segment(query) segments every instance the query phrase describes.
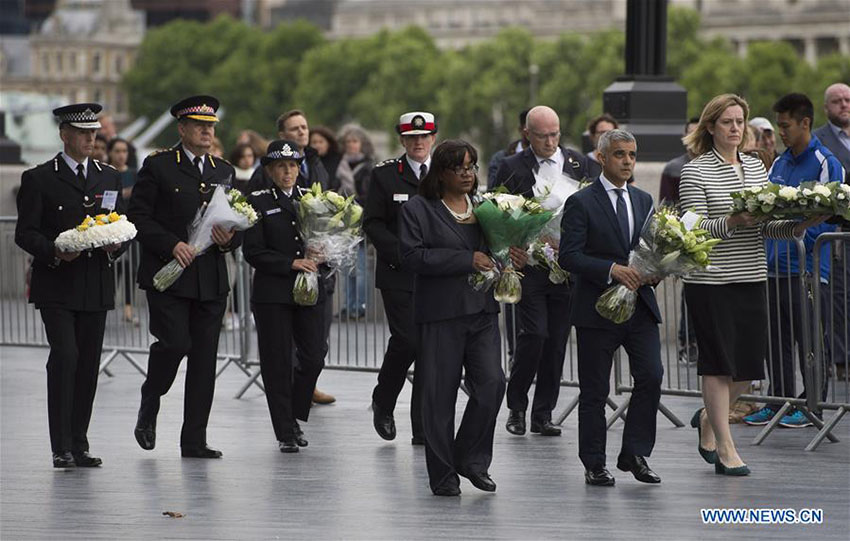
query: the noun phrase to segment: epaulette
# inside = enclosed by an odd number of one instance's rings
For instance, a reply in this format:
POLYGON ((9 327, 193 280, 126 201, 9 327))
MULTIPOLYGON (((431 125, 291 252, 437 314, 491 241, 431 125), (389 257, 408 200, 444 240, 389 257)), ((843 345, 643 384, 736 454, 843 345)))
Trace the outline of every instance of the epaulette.
POLYGON ((259 190, 251 192, 252 197, 253 196, 257 196, 265 194, 272 194, 271 189, 262 189, 264 190, 259 190))
POLYGON ((397 163, 398 162, 398 158, 391 158, 383 161, 375 165, 375 168, 382 167, 388 165, 393 165, 397 163))
POLYGON ((148 155, 148 157, 154 157, 173 150, 175 149, 167 148, 163 148, 165 149, 159 149, 155 150, 148 155))
POLYGON ((117 171, 117 168, 116 168, 110 164, 94 159, 93 160, 93 161, 98 168, 99 172, 101 170, 99 166, 105 166, 117 171))

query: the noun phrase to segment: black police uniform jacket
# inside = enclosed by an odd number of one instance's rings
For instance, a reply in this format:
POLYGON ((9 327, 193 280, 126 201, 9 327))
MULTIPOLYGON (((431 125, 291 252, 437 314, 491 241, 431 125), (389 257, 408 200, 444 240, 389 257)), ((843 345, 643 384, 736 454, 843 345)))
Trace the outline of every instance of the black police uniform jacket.
POLYGON ((121 182, 117 169, 89 158, 85 186, 81 183, 60 154, 53 159, 23 173, 17 199, 18 217, 14 241, 33 257, 31 284, 29 299, 38 308, 60 308, 77 311, 100 311, 113 309, 115 291, 112 261, 120 254, 120 250, 110 255, 101 249, 88 250, 72 261, 55 263, 55 248, 54 241, 59 234, 80 224, 87 215, 93 216, 111 211, 102 207, 104 195, 115 197, 115 210, 123 214, 123 204, 120 196, 121 182))
MULTIPOLYGON (((259 222, 245 233, 243 245, 243 253, 247 262, 255 269, 251 299, 251 303, 275 303, 295 305, 293 298, 293 287, 298 271, 292 269, 292 263, 297 259, 305 258, 305 245, 298 226, 297 214, 294 200, 299 198, 299 191, 295 187, 292 199, 276 187, 252 192, 248 197, 249 202, 261 217, 259 222)), ((326 295, 322 277, 326 268, 320 266, 318 303, 324 302, 326 295)))
POLYGON ((418 193, 419 180, 406 159, 406 154, 400 157, 381 162, 372 170, 364 216, 363 228, 367 236, 376 248, 377 254, 375 288, 414 291, 414 274, 405 271, 401 268, 398 226, 401 207, 418 193))
MULTIPOLYGON (((145 290, 153 290, 153 276, 165 265, 173 259, 172 249, 181 241, 188 242, 188 229, 202 204, 210 201, 215 188, 220 185, 229 190, 234 178, 234 168, 225 161, 206 154, 203 175, 191 162, 180 145, 174 148, 152 154, 146 159, 138 175, 128 207, 128 217, 138 230, 137 237, 142 247, 138 275, 139 286, 145 290)), ((237 248, 242 238, 242 232, 236 232, 228 248, 222 249, 215 245, 199 256, 186 268, 180 277, 165 293, 180 297, 205 301, 220 298, 229 292, 228 276, 223 252, 237 248)))

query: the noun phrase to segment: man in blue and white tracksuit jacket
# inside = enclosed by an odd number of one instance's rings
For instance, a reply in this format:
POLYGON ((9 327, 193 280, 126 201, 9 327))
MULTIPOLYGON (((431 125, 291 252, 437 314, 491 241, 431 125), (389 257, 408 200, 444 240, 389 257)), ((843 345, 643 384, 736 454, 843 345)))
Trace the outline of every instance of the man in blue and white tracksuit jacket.
MULTIPOLYGON (((766 244, 768 263, 768 288, 770 335, 770 346, 768 350, 768 371, 770 382, 770 396, 797 397, 794 364, 794 347, 797 343, 800 372, 804 372, 805 354, 802 348, 802 309, 808 312, 810 323, 815 321, 811 303, 801 305, 799 283, 800 266, 796 244, 792 242, 767 239, 766 244)), ((813 107, 810 100, 802 94, 790 94, 780 99, 774 106, 780 134, 787 148, 775 161, 768 174, 770 182, 796 187, 805 181, 817 181, 821 182, 844 181, 844 171, 840 161, 810 132, 813 119, 813 107)), ((834 225, 822 224, 807 229, 804 239, 806 255, 806 271, 824 284, 830 279, 830 245, 822 244, 818 273, 813 271, 813 250, 815 241, 820 234, 837 230, 834 225)), ((792 428, 812 425, 800 410, 792 409, 780 421, 780 426, 792 428)), ((748 424, 767 424, 780 406, 770 405, 743 419, 748 424)), ((821 287, 823 322, 830 307, 830 295, 827 287, 821 287)), ((824 377, 821 398, 825 400, 828 378, 824 377)), ((823 339, 822 331, 818 331, 812 338, 823 339)), ((799 397, 807 396, 805 391, 799 397)))

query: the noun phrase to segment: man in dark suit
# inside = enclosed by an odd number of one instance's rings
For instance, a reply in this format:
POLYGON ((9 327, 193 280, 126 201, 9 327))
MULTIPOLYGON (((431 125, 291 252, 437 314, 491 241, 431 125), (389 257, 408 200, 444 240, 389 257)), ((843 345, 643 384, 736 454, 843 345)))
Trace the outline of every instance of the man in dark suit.
POLYGON ((488 164, 487 187, 488 191, 494 189, 498 171, 505 159, 525 150, 530 145, 526 133, 526 120, 529 109, 524 109, 519 114, 519 124, 517 129, 520 135, 519 139, 511 141, 506 147, 496 152, 492 155, 488 164))
POLYGON ((632 134, 615 128, 600 137, 597 154, 604 171, 593 184, 568 199, 563 213, 559 262, 576 280, 572 302, 571 319, 577 330, 578 364, 580 389, 579 406, 579 455, 586 469, 586 484, 608 486, 614 485, 614 478, 606 468, 606 422, 604 414, 613 356, 621 345, 628 355, 630 371, 634 381, 617 467, 634 475, 638 481, 657 484, 661 480, 647 465, 645 457, 650 455, 655 441, 657 411, 663 372, 660 356, 659 324, 661 319, 653 290, 628 262, 630 252, 638 243, 642 227, 653 211, 652 196, 626 183, 633 173, 636 156, 636 143, 632 134), (594 306, 603 291, 618 282, 637 292, 639 298, 634 315, 626 323, 616 324, 598 314, 594 306))
POLYGON ((58 108, 53 111, 60 124, 59 131, 65 149, 51 160, 23 173, 17 199, 18 218, 15 234, 15 242, 33 257, 30 301, 40 311, 50 347, 47 365, 49 428, 54 468, 101 466, 102 460, 89 454, 87 435, 95 394, 107 312, 114 307, 114 283, 112 263, 120 253, 120 245, 114 245, 83 252, 62 252, 53 244, 59 234, 82 223, 86 216, 123 210, 120 176, 115 169, 92 158, 96 130, 101 127, 96 115, 102 108, 99 104, 83 103, 58 108))
MULTIPOLYGON (((845 242, 842 249, 832 250, 832 271, 830 288, 833 292, 831 322, 827 324, 827 340, 832 348, 830 355, 835 361, 836 375, 839 380, 845 379, 848 367, 848 355, 850 344, 845 343, 845 338, 850 331, 847 327, 847 307, 846 296, 850 290, 850 243, 845 242)), ((850 184, 850 86, 842 83, 835 83, 826 89, 824 99, 824 109, 828 120, 826 124, 813 131, 814 135, 826 146, 841 163, 845 171, 845 183, 850 184)), ((850 225, 845 221, 833 220, 829 223, 839 223, 842 231, 850 231, 850 225)))
POLYGON ((178 119, 179 144, 171 149, 150 155, 141 169, 129 205, 128 216, 138 229, 138 239, 142 249, 138 277, 140 287, 146 291, 150 314, 150 332, 157 340, 150 348, 147 377, 141 389, 141 402, 135 432, 136 440, 144 450, 155 448, 156 422, 161 396, 167 393, 174 381, 181 360, 188 355, 185 386, 184 421, 181 436, 181 453, 182 457, 219 458, 223 453, 207 446, 206 429, 213 400, 218 342, 229 286, 224 253, 238 247, 242 235, 218 226, 213 226, 212 237, 215 245, 200 255, 188 243, 188 228, 200 207, 209 202, 216 186, 231 187, 235 171, 230 164, 209 154, 217 120, 218 100, 211 96, 193 96, 173 105, 170 113, 178 119), (155 289, 152 277, 172 259, 176 259, 185 270, 172 286, 162 292, 155 289))
MULTIPOLYGON (((510 378, 507 390, 507 402, 510 412, 506 427, 509 433, 522 436, 526 431, 525 413, 528 405, 528 392, 536 374, 537 379, 531 414, 531 432, 547 436, 559 436, 562 430, 551 422, 552 412, 557 404, 567 342, 570 332, 570 319, 564 315, 569 312, 570 296, 570 283, 554 284, 549 281, 547 271, 529 266, 522 281, 523 294, 516 311, 516 338, 515 355, 510 368, 510 378)), ((525 150, 506 159, 498 171, 495 186, 504 186, 509 192, 529 197, 545 194, 553 182, 563 182, 562 173, 576 179, 583 179, 587 173, 586 156, 560 146, 560 125, 558 115, 549 107, 537 106, 528 111, 525 132, 530 144, 525 150)), ((557 249, 558 244, 555 239, 547 239, 550 245, 557 249)))
MULTIPOLYGON (((391 334, 373 395, 373 424, 377 433, 386 441, 396 438, 396 428, 393 414, 398 396, 404 385, 409 368, 414 363, 416 336, 412 306, 414 275, 401 269, 400 262, 398 227, 399 216, 402 206, 417 193, 420 181, 429 168, 437 126, 434 116, 426 112, 411 112, 401 115, 396 129, 406 153, 399 158, 387 160, 377 165, 372 172, 364 218, 364 231, 376 248, 377 256, 375 286, 380 290, 391 334)), ((412 444, 423 445, 421 401, 418 390, 419 386, 414 383, 411 405, 412 444)))

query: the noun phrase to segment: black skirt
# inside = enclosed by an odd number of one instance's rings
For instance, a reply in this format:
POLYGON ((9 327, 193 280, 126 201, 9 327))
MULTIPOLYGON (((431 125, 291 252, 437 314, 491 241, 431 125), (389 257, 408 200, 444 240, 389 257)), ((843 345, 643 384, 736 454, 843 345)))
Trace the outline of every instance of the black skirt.
POLYGON ((688 312, 692 317, 699 353, 697 368, 699 375, 716 376, 729 376, 735 381, 759 380, 764 378, 764 363, 768 339, 768 322, 764 281, 722 285, 712 285, 685 283, 684 291, 688 312))

